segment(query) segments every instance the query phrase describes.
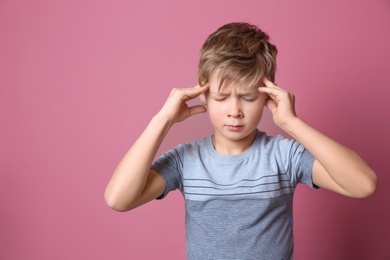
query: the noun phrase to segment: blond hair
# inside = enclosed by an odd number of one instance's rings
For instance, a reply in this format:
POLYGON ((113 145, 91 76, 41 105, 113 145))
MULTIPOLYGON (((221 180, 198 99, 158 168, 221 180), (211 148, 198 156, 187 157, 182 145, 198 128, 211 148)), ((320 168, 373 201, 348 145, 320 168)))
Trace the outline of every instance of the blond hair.
POLYGON ((229 83, 233 81, 248 84, 248 86, 257 86, 263 77, 266 77, 273 82, 275 78, 277 47, 269 42, 269 36, 256 26, 246 23, 236 23, 227 24, 221 27, 213 33, 207 38, 200 51, 200 59, 198 71, 198 84, 203 85, 208 83, 210 75, 216 69, 220 69, 218 73, 220 88, 225 81, 229 83))

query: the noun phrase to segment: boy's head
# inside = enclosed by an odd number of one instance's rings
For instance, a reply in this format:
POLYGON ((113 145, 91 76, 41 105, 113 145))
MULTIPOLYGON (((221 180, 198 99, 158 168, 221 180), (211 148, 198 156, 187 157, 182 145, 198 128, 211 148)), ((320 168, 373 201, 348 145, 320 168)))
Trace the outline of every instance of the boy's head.
POLYGON ((220 87, 233 81, 250 86, 258 86, 264 76, 274 82, 276 67, 276 62, 277 48, 269 42, 269 36, 257 27, 247 23, 230 23, 221 27, 209 36, 203 45, 200 52, 200 58, 198 76, 198 85, 205 85, 210 81, 210 76, 214 70, 219 70, 218 75, 220 87))

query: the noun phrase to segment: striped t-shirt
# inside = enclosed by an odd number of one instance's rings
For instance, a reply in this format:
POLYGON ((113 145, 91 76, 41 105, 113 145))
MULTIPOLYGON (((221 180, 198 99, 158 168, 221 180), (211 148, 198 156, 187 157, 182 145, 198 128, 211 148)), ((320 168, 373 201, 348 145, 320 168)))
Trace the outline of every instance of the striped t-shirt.
POLYGON ((164 154, 153 163, 152 168, 164 177, 166 184, 166 190, 160 198, 164 197, 172 190, 179 189, 185 198, 186 217, 185 221, 186 229, 187 259, 225 259, 292 259, 293 253, 293 239, 292 206, 294 189, 298 183, 305 183, 314 188, 311 175, 314 158, 301 144, 294 140, 290 140, 281 136, 271 137, 262 132, 258 131, 255 141, 249 149, 238 155, 220 155, 214 150, 211 137, 207 137, 200 140, 182 144, 164 154))

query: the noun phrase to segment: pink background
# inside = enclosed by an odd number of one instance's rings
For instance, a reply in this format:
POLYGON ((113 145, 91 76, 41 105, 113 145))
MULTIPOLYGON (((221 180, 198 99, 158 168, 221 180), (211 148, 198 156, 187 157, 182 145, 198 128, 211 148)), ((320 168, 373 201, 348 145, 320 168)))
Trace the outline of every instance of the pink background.
MULTIPOLYGON (((166 200, 153 202, 132 212, 118 213, 111 210, 104 204, 103 191, 119 160, 163 103, 172 87, 190 87, 196 84, 198 51, 206 37, 225 22, 246 21, 257 24, 271 35, 272 40, 279 48, 277 83, 297 95, 297 112, 305 120, 327 134, 353 148, 366 159, 379 175, 380 185, 375 195, 367 200, 353 200, 323 190, 315 191, 301 185, 297 190, 295 201, 295 259, 322 260, 390 259, 390 179, 389 175, 390 89, 390 2, 385 0, 371 1, 314 1, 310 0, 226 1, 104 1, 90 0, 44 1, 0 0, 0 185, 0 259, 185 259, 183 200, 179 192, 174 192, 166 200)), ((210 134, 207 115, 200 115, 174 127, 161 148, 160 152, 182 142, 210 134)), ((281 133, 273 124, 270 115, 266 113, 260 127, 271 134, 281 133)))

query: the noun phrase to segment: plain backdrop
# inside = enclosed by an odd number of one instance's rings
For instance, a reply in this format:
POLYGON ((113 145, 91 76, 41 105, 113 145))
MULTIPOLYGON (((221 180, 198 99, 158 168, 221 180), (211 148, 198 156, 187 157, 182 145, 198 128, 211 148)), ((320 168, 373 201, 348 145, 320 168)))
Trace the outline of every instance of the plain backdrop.
MULTIPOLYGON (((0 0, 0 260, 91 259, 185 259, 184 205, 180 192, 173 192, 165 200, 153 202, 132 212, 118 213, 108 208, 103 199, 104 190, 118 162, 163 103, 172 87, 191 87, 196 84, 199 49, 208 35, 227 22, 242 21, 256 24, 269 34, 279 50, 276 83, 296 94, 296 109, 299 116, 321 131, 356 150, 376 171, 380 181, 377 191, 370 199, 358 200, 347 198, 323 190, 315 191, 303 185, 297 187, 294 204, 295 259, 310 260, 381 260, 390 259, 390 189, 389 164, 390 101, 390 4, 388 0, 332 1, 286 0, 231 1, 227 0, 203 1, 167 0, 163 1, 43 0, 0 0)), ((193 117, 172 129, 158 154, 183 142, 212 134, 207 114, 193 117)), ((270 134, 283 134, 274 124, 267 110, 258 128, 270 134)))

